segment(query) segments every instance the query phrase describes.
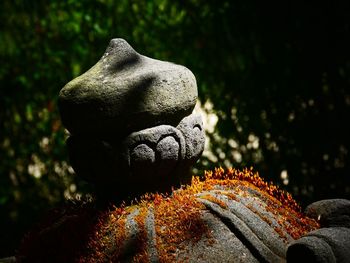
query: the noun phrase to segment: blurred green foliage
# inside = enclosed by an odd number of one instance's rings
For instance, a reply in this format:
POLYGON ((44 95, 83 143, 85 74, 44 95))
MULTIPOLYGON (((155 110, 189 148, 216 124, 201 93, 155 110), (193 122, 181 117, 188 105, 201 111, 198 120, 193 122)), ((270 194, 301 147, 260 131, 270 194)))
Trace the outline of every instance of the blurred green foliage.
POLYGON ((13 254, 23 233, 28 230, 43 212, 77 192, 84 192, 86 187, 74 174, 69 165, 64 142, 66 135, 60 121, 56 103, 59 90, 71 79, 87 70, 99 59, 111 38, 120 37, 125 39, 142 54, 184 65, 191 69, 197 77, 200 99, 208 114, 216 114, 218 118, 216 129, 208 134, 210 141, 209 150, 195 169, 199 171, 217 166, 254 166, 267 180, 272 180, 291 192, 304 203, 323 198, 350 197, 349 161, 350 57, 350 10, 348 1, 334 3, 330 1, 314 3, 250 1, 215 1, 193 0, 183 1, 157 0, 151 1, 113 0, 85 1, 3 0, 0 4, 0 190, 0 257, 13 254))

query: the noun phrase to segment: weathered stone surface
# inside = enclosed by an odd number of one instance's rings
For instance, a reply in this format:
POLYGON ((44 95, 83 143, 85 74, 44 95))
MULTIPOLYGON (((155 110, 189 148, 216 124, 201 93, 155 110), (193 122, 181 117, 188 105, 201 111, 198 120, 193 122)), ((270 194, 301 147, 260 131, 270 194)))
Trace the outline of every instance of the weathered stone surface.
POLYGON ((132 153, 139 150, 139 145, 147 145, 153 151, 156 156, 156 160, 151 163, 155 163, 159 164, 163 160, 167 161, 168 160, 176 161, 184 159, 186 151, 185 141, 181 132, 177 129, 169 125, 162 125, 132 133, 124 140, 124 144, 126 155, 127 161, 132 168, 133 163, 138 164, 138 161, 133 157, 132 153), (178 149, 176 153, 175 149, 178 149))
POLYGON ((202 153, 204 149, 205 141, 205 137, 202 118, 199 114, 191 115, 186 117, 181 121, 177 127, 182 133, 184 137, 186 144, 186 160, 188 160, 191 165, 195 162, 202 153))
POLYGON ((287 256, 288 262, 300 262, 300 255, 303 255, 308 262, 349 262, 350 256, 350 201, 345 199, 329 199, 315 202, 308 206, 305 211, 308 216, 319 221, 322 228, 311 232, 291 244, 288 249, 287 256))
MULTIPOLYGON (((235 257, 239 258, 242 250, 247 249, 246 256, 254 258, 253 261, 262 262, 283 262, 285 255, 285 245, 283 241, 274 230, 267 225, 263 229, 258 226, 250 225, 243 221, 236 215, 236 210, 231 208, 230 210, 222 208, 218 204, 206 200, 200 199, 200 202, 204 204, 206 207, 218 220, 220 222, 226 226, 226 233, 222 233, 224 235, 229 233, 240 241, 240 245, 236 244, 235 250, 227 254, 234 258, 235 257), (282 245, 282 255, 278 255, 274 252, 281 250, 282 245), (274 242, 270 242, 269 238, 272 238, 274 242)), ((215 255, 219 257, 223 263, 226 257, 226 253, 222 255, 215 255)), ((260 217, 256 222, 265 224, 260 217)), ((218 231, 217 226, 212 226, 214 231, 218 231)), ((231 244, 221 244, 225 250, 225 246, 229 246, 231 244)), ((250 220, 252 218, 247 217, 246 220, 250 220)), ((240 215, 242 213, 238 210, 237 211, 240 215)), ((212 253, 209 251, 208 256, 212 253)), ((220 238, 217 242, 221 242, 220 238)), ((200 245, 199 248, 203 248, 200 245)), ((237 243, 236 239, 235 243, 237 243)))
POLYGON ((71 163, 73 168, 79 176, 92 183, 101 189, 101 194, 106 195, 109 191, 111 195, 115 194, 119 196, 118 198, 129 197, 135 197, 143 193, 153 191, 168 191, 172 188, 189 182, 190 178, 189 168, 200 157, 204 148, 205 137, 201 116, 193 114, 184 118, 176 128, 169 125, 162 125, 146 129, 132 133, 120 142, 109 142, 89 136, 78 136, 74 135, 70 137, 67 142, 71 163))
MULTIPOLYGON (((130 206, 114 208, 103 213, 99 213, 97 222, 89 234, 90 240, 81 250, 76 252, 75 256, 66 262, 242 262, 286 262, 286 247, 296 238, 319 227, 315 221, 305 217, 294 209, 294 203, 290 200, 286 200, 284 195, 281 191, 275 197, 263 181, 249 171, 232 171, 223 175, 212 174, 201 181, 194 179, 190 186, 176 190, 170 195, 165 196, 161 195, 147 196, 139 202, 130 206)), ((32 249, 20 250, 19 256, 25 260, 34 258, 40 260, 41 256, 48 258, 50 254, 57 254, 60 248, 62 252, 67 248, 65 243, 56 246, 49 244, 56 249, 51 252, 42 238, 36 239, 38 235, 34 235, 34 239, 28 240, 26 246, 32 249), (44 250, 47 254, 41 255, 44 250)), ((63 219, 60 217, 45 226, 45 232, 52 236, 56 235, 55 226, 63 219)), ((87 218, 83 217, 82 225, 94 223, 87 218)), ((54 258, 53 262, 64 262, 58 258, 54 258)), ((65 237, 69 229, 59 235, 65 237)), ((67 220, 74 220, 68 214, 67 220)), ((74 251, 74 246, 70 244, 70 249, 74 251)), ((318 232, 326 236, 329 234, 318 232)))
POLYGON ((195 78, 191 71, 182 66, 149 58, 138 53, 123 39, 112 39, 104 55, 90 70, 68 83, 61 91, 59 97, 59 107, 63 124, 73 134, 91 134, 95 136, 114 138, 118 135, 126 135, 132 132, 161 124, 177 125, 180 120, 191 113, 196 103, 197 95, 197 88, 195 78))
POLYGON ((320 221, 321 226, 326 227, 333 227, 337 226, 344 227, 350 227, 350 200, 344 199, 329 199, 327 200, 323 200, 315 202, 311 204, 305 209, 305 213, 309 216, 316 219, 320 221))
MULTIPOLYGON (((249 180, 256 180, 257 176, 245 177, 247 181, 224 179, 219 179, 215 177, 210 177, 203 183, 194 180, 190 188, 177 190, 169 197, 156 197, 153 202, 143 202, 139 205, 126 208, 124 212, 119 213, 118 221, 100 226, 100 231, 95 242, 101 244, 100 238, 106 240, 104 236, 112 230, 116 233, 115 239, 121 241, 114 245, 113 251, 120 251, 114 254, 113 261, 124 260, 127 254, 128 258, 127 263, 140 259, 145 262, 285 262, 287 245, 303 234, 318 227, 314 220, 308 219, 298 212, 285 205, 267 192, 251 184, 249 180), (134 249, 132 254, 125 252, 134 249), (121 233, 126 233, 125 237, 121 233)), ((89 259, 95 260, 96 255, 104 255, 109 245, 102 244, 101 250, 95 254, 89 255, 89 259)), ((261 181, 257 181, 256 185, 264 185, 261 181)), ((107 259, 102 256, 101 261, 107 259)))
POLYGON ((175 262, 208 263, 208 262, 223 263, 229 262, 246 263, 244 262, 258 263, 259 261, 234 233, 228 228, 226 224, 219 219, 215 215, 208 211, 203 211, 202 219, 211 231, 211 236, 209 237, 203 236, 197 243, 190 240, 187 241, 182 245, 187 248, 176 251, 176 258, 175 262))
POLYGON ((221 218, 226 218, 229 223, 237 232, 237 234, 241 234, 247 242, 253 245, 261 255, 261 257, 265 257, 274 258, 276 262, 280 261, 285 255, 286 251, 285 242, 289 242, 293 240, 285 230, 281 230, 286 238, 285 240, 281 239, 281 236, 277 233, 273 227, 278 227, 278 224, 272 214, 268 212, 264 208, 264 204, 259 200, 247 196, 243 198, 247 205, 256 202, 256 209, 252 208, 250 209, 239 200, 231 200, 226 196, 219 192, 210 191, 212 192, 205 192, 198 195, 199 200, 211 211, 221 218), (209 196, 214 197, 214 200, 219 200, 228 207, 225 210, 216 204, 205 199, 209 196), (265 221, 259 216, 266 211, 265 215, 266 221, 265 221), (273 226, 272 221, 276 222, 277 224, 273 226), (200 198, 204 195, 204 199, 200 198))
POLYGON ((73 169, 81 177, 94 185, 99 196, 108 199, 115 195, 118 199, 135 197, 146 192, 157 191, 164 192, 189 181, 189 168, 200 156, 204 148, 205 137, 201 117, 191 113, 196 103, 197 97, 197 88, 195 78, 191 71, 182 66, 149 58, 138 53, 123 39, 112 39, 104 55, 90 70, 68 83, 61 91, 59 97, 59 107, 63 124, 70 131, 71 135, 67 142, 70 157, 73 169))
POLYGON ((317 230, 311 232, 305 236, 299 239, 293 243, 289 246, 287 254, 287 258, 288 262, 300 262, 300 255, 305 256, 308 261, 306 262, 318 262, 322 263, 335 262, 349 262, 350 256, 350 229, 343 227, 330 227, 328 228, 321 228, 317 230))
MULTIPOLYGON (((71 210, 64 209, 27 237, 16 258, 16 262, 221 262, 286 262, 306 261, 311 262, 347 262, 350 257, 350 200, 326 200, 309 205, 306 212, 310 216, 319 220, 325 228, 317 229, 319 225, 316 221, 306 217, 299 212, 295 201, 275 187, 271 187, 249 170, 242 172, 231 169, 225 175, 221 167, 200 182, 198 178, 193 178, 192 185, 178 190, 167 196, 159 195, 146 195, 139 204, 106 211, 77 207, 71 210)), ((139 54, 123 39, 113 39, 100 61, 84 74, 68 83, 60 92, 59 105, 63 123, 72 134, 67 142, 72 165, 78 175, 93 183, 99 193, 110 203, 116 196, 118 201, 137 197, 147 192, 164 192, 189 181, 189 168, 200 156, 204 148, 204 132, 201 117, 191 113, 197 98, 196 82, 192 73, 185 67, 148 58, 139 54)))
POLYGON ((335 256, 333 253, 332 249, 327 242, 322 239, 315 237, 311 236, 307 236, 299 239, 288 247, 287 254, 287 262, 290 263, 308 262, 323 263, 336 263, 337 261, 335 256))

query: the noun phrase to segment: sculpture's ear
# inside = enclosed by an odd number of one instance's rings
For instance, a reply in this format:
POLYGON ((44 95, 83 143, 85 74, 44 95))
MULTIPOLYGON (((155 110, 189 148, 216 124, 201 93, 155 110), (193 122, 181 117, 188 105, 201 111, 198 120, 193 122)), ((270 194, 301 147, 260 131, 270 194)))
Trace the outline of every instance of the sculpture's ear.
POLYGON ((290 244, 287 251, 287 262, 320 262, 324 263, 333 262, 349 262, 350 256, 350 200, 342 199, 331 199, 327 200, 323 200, 313 203, 307 207, 305 211, 306 215, 320 221, 321 228, 311 232, 290 244))

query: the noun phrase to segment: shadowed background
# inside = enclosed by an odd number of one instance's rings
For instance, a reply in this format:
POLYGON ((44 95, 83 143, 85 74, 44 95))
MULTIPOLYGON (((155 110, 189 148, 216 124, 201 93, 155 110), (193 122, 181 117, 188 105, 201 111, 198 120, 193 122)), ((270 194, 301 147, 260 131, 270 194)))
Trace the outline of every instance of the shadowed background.
POLYGON ((86 71, 101 57, 111 38, 118 37, 126 39, 137 51, 147 56, 184 65, 193 71, 197 79, 200 101, 208 126, 207 134, 209 143, 202 158, 194 169, 194 173, 203 174, 203 170, 219 166, 243 167, 252 165, 266 180, 271 180, 293 194, 302 205, 324 198, 350 198, 349 158, 350 62, 350 2, 335 3, 331 1, 314 4, 291 1, 275 3, 256 1, 203 1, 199 0, 181 1, 158 0, 154 1, 74 1, 4 1, 0 5, 0 253, 0 257, 13 255, 24 233, 49 209, 69 198, 89 192, 89 186, 77 178, 69 164, 64 141, 67 135, 60 121, 57 106, 58 92, 68 81, 86 71))

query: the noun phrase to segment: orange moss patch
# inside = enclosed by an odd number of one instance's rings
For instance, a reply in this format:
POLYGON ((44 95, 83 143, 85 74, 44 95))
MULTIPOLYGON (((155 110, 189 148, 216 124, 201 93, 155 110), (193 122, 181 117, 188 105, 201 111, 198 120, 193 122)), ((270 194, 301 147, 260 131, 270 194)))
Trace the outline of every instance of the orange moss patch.
POLYGON ((239 202, 239 200, 236 195, 230 192, 226 191, 220 191, 220 193, 228 197, 229 199, 239 202))
POLYGON ((209 184, 216 184, 230 186, 230 185, 234 186, 236 183, 230 181, 236 180, 249 183, 256 187, 263 192, 272 196, 282 203, 284 207, 287 207, 293 210, 297 211, 301 211, 300 207, 290 194, 280 189, 276 186, 271 183, 267 183, 260 177, 258 173, 254 173, 252 168, 249 169, 239 170, 232 168, 227 169, 226 171, 222 167, 218 168, 215 168, 214 172, 212 171, 205 171, 205 181, 209 180, 209 184))
MULTIPOLYGON (((319 224, 315 220, 308 218, 302 213, 300 207, 290 194, 280 189, 271 183, 267 183, 260 177, 258 173, 254 173, 252 169, 245 169, 242 171, 230 168, 225 171, 223 168, 217 168, 213 171, 210 171, 205 173, 203 184, 200 188, 203 190, 213 189, 214 187, 219 185, 225 189, 232 190, 241 196, 245 197, 250 196, 249 189, 253 190, 257 193, 256 197, 264 201, 266 205, 262 208, 274 215, 280 227, 274 227, 276 232, 286 241, 286 237, 282 230, 284 229, 294 239, 296 239, 315 229, 319 228, 319 224)), ((265 216, 252 206, 246 206, 250 209, 271 226, 271 221, 265 216)), ((239 202, 238 198, 232 193, 230 194, 225 194, 230 198, 239 202)))
MULTIPOLYGON (((191 185, 185 186, 175 191, 171 195, 153 194, 147 194, 142 197, 136 206, 140 213, 134 217, 138 227, 137 247, 133 262, 146 262, 150 259, 147 253, 147 232, 145 220, 151 208, 154 212, 154 220, 156 248, 160 262, 174 262, 177 249, 186 251, 188 244, 193 244, 204 238, 208 241, 208 246, 214 242, 210 230, 202 219, 203 210, 207 208, 197 200, 197 194, 213 190, 226 196, 230 199, 240 202, 241 198, 258 198, 262 210, 271 213, 279 226, 272 226, 272 221, 252 205, 246 205, 250 209, 273 228, 287 242, 286 232, 295 239, 319 227, 317 222, 304 216, 301 212, 300 207, 290 195, 272 184, 266 182, 250 169, 239 170, 218 168, 213 171, 205 172, 204 178, 193 177, 191 185)), ((89 247, 94 252, 88 256, 89 260, 83 260, 80 262, 97 262, 109 260, 117 261, 126 238, 125 229, 126 219, 134 208, 122 206, 104 214, 96 228, 96 232, 91 239, 89 247)), ((226 203, 209 194, 204 194, 200 197, 220 205, 223 209, 228 209, 226 203)))
MULTIPOLYGON (((284 233, 283 228, 292 238, 296 239, 313 230, 319 228, 319 224, 314 220, 306 217, 301 212, 301 208, 300 207, 290 194, 280 189, 271 183, 267 183, 260 177, 258 173, 254 173, 252 168, 250 169, 239 170, 230 168, 225 171, 222 167, 216 169, 213 171, 206 171, 203 180, 200 180, 199 177, 193 177, 191 185, 186 187, 185 190, 190 193, 195 194, 205 191, 221 188, 221 190, 230 190, 231 193, 224 193, 225 195, 234 200, 239 202, 239 198, 234 193, 242 197, 254 196, 249 189, 256 191, 256 197, 262 200, 266 205, 262 208, 273 214, 280 227, 275 227, 275 230, 285 242, 288 239, 284 233)), ((271 226, 271 221, 264 215, 251 206, 249 208, 267 223, 271 226)), ((219 200, 214 200, 210 197, 216 204, 219 200)))
POLYGON ((209 194, 204 194, 206 195, 200 195, 199 197, 203 199, 207 200, 216 204, 220 206, 221 208, 225 209, 229 208, 228 207, 224 202, 217 198, 209 194))
POLYGON ((139 229, 139 233, 137 237, 137 241, 136 244, 138 252, 133 258, 132 262, 148 262, 149 256, 148 258, 147 245, 147 240, 148 240, 146 227, 145 225, 145 221, 149 210, 144 206, 140 208, 139 213, 134 219, 135 220, 137 224, 139 229))
POLYGON ((130 212, 122 204, 122 207, 116 208, 112 211, 105 212, 100 215, 99 220, 95 227, 95 229, 91 236, 87 251, 90 252, 85 256, 80 258, 77 262, 85 263, 89 263, 110 260, 114 258, 118 258, 121 251, 123 242, 126 237, 125 231, 126 219, 127 214, 130 212))
POLYGON ((184 244, 186 241, 197 242, 205 235, 209 238, 210 234, 208 227, 204 223, 201 218, 201 212, 204 208, 204 206, 196 200, 194 196, 185 190, 173 192, 172 197, 157 196, 154 208, 155 210, 155 226, 157 239, 156 240, 156 246, 159 253, 159 258, 160 262, 174 262, 176 249, 185 249, 184 244))

